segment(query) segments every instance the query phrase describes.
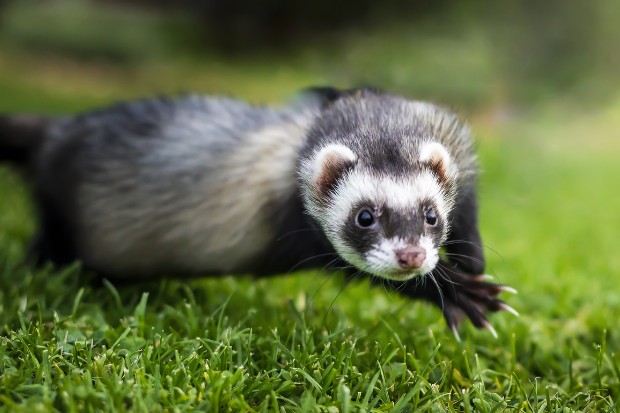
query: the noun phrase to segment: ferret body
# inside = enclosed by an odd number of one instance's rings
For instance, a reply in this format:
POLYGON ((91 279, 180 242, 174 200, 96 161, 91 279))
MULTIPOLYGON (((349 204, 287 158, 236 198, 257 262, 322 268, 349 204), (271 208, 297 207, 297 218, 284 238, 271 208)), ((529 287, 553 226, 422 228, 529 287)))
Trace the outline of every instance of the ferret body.
POLYGON ((439 306, 452 330, 467 316, 478 327, 491 328, 484 313, 504 309, 513 310, 496 297, 510 288, 483 281, 484 261, 478 228, 475 191, 476 161, 468 128, 449 112, 435 106, 369 90, 316 89, 295 104, 280 108, 257 107, 236 100, 192 95, 174 99, 153 99, 126 103, 80 116, 53 119, 34 116, 0 117, 0 158, 25 166, 32 181, 40 218, 39 230, 32 246, 32 254, 41 262, 51 261, 61 265, 80 260, 86 268, 115 279, 137 279, 164 275, 275 274, 301 268, 320 268, 336 262, 347 266, 349 274, 367 273, 412 298, 425 298, 439 306), (447 260, 439 258, 441 246, 445 246, 447 260))

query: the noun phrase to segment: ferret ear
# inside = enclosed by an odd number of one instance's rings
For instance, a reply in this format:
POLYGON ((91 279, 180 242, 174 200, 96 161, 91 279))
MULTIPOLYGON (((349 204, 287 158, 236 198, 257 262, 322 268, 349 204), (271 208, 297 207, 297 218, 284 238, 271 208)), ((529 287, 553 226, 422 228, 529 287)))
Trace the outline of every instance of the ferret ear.
POLYGON ((450 155, 443 145, 437 142, 428 142, 422 148, 420 154, 420 162, 427 165, 433 173, 438 179, 442 185, 450 185, 458 175, 458 170, 450 155))
POLYGON ((357 161, 357 157, 350 149, 343 145, 337 144, 331 144, 318 151, 314 158, 312 169, 312 186, 315 193, 321 199, 325 199, 335 188, 340 178, 348 171, 354 167, 357 161))

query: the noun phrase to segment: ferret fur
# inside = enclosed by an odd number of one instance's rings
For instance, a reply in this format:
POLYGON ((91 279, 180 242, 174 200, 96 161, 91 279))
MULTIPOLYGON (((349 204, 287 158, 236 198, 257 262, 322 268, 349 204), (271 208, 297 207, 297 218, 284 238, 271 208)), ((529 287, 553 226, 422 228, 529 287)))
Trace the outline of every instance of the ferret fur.
POLYGON ((483 281, 484 261, 478 228, 475 189, 477 166, 469 129, 455 115, 434 105, 369 90, 342 91, 326 88, 313 90, 296 103, 280 108, 251 105, 237 100, 190 95, 174 99, 160 98, 125 103, 81 115, 56 118, 18 115, 0 117, 0 159, 19 164, 30 176, 38 208, 40 225, 31 250, 39 262, 51 261, 62 266, 78 259, 88 269, 114 279, 139 279, 165 275, 277 274, 303 268, 320 268, 339 260, 350 267, 349 273, 369 272, 411 298, 426 298, 440 307, 452 329, 466 316, 477 326, 490 328, 484 312, 510 309, 496 296, 509 288, 483 281), (393 257, 384 258, 386 253, 414 243, 428 250, 427 265, 400 278, 382 274, 385 265, 396 265, 393 257), (384 221, 372 237, 355 225, 350 215, 361 194, 378 202, 377 217, 384 221), (441 222, 430 233, 421 216, 424 210, 407 208, 417 202, 429 202, 441 222), (438 250, 444 243, 448 259, 440 260, 438 250))

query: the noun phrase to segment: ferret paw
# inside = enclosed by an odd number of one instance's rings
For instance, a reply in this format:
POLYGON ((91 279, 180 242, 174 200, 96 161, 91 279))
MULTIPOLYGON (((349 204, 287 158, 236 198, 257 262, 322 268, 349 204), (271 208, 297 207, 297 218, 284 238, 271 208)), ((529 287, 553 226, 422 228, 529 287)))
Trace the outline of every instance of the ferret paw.
POLYGON ((486 281, 489 277, 484 275, 474 276, 458 273, 451 271, 448 277, 436 275, 434 277, 440 292, 438 303, 448 325, 459 341, 457 328, 462 321, 468 318, 475 327, 488 330, 497 339, 497 333, 488 320, 486 314, 490 312, 506 311, 518 317, 518 312, 503 301, 497 297, 503 292, 516 293, 514 289, 504 285, 486 281))

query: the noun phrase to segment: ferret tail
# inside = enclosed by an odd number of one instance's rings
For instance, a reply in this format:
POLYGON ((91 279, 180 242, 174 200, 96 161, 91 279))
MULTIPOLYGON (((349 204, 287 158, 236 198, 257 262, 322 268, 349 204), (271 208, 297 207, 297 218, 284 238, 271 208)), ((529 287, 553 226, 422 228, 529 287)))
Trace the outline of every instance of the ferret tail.
POLYGON ((43 116, 19 114, 21 115, 0 115, 0 162, 10 162, 22 166, 26 166, 30 161, 40 146, 46 135, 52 119, 43 116))

